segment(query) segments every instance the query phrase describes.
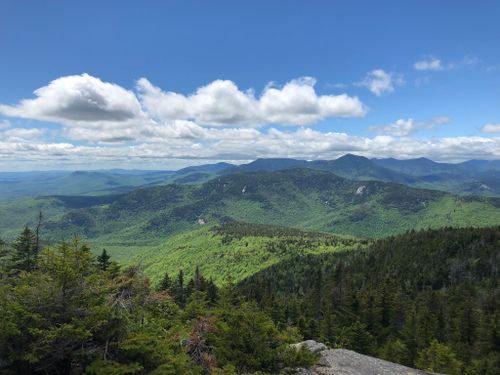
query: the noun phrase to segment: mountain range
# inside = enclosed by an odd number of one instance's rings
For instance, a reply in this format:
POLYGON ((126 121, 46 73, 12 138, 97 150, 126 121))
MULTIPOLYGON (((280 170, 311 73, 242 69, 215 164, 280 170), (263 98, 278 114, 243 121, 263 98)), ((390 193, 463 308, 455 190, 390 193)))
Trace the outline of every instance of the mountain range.
POLYGON ((356 155, 348 154, 334 160, 318 160, 310 161, 286 158, 276 158, 258 159, 247 164, 235 165, 227 163, 208 164, 188 167, 175 171, 119 170, 78 171, 0 172, 0 201, 48 195, 101 195, 125 193, 140 187, 174 184, 200 184, 216 177, 241 172, 275 171, 298 168, 304 168, 327 171, 349 179, 360 180, 375 180, 399 183, 415 187, 440 190, 462 195, 500 196, 500 160, 472 160, 456 164, 448 163, 440 163, 424 158, 401 160, 391 158, 385 159, 370 159, 356 155))

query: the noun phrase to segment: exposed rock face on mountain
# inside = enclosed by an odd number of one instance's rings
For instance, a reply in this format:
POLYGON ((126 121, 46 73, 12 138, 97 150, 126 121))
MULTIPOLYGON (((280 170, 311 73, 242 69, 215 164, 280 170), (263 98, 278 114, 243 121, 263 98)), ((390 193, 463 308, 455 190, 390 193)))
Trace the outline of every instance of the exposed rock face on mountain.
POLYGON ((342 349, 328 349, 324 344, 316 342, 312 340, 308 340, 292 346, 298 349, 305 348, 313 352, 320 353, 321 356, 316 365, 309 369, 300 369, 295 375, 387 375, 391 374, 398 375, 429 375, 429 373, 424 371, 414 369, 401 365, 376 358, 360 354, 353 351, 342 349))

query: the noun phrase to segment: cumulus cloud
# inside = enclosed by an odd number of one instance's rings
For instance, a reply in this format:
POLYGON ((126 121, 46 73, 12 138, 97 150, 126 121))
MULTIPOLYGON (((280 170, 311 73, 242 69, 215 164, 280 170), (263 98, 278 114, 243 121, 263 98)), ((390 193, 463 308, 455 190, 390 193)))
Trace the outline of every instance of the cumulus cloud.
POLYGON ((366 114, 367 109, 357 97, 352 97, 345 94, 339 95, 317 95, 314 88, 316 81, 308 76, 300 79, 292 80, 280 88, 269 86, 265 88, 260 97, 256 97, 252 90, 241 91, 234 82, 227 80, 217 80, 205 86, 201 87, 194 93, 188 96, 172 92, 165 92, 154 86, 145 78, 140 79, 137 84, 141 100, 147 113, 157 120, 191 119, 202 125, 220 126, 239 125, 260 126, 266 124, 301 125, 312 124, 328 117, 360 117, 366 114))
POLYGON ((365 87, 378 97, 386 93, 390 93, 394 91, 395 87, 404 85, 404 81, 402 76, 392 73, 387 72, 382 69, 375 69, 367 74, 363 80, 356 85, 365 87))
POLYGON ((444 70, 445 68, 442 63, 441 60, 435 57, 428 57, 428 58, 418 61, 414 63, 414 67, 416 70, 423 71, 437 71, 444 70))
MULTIPOLYGON (((260 157, 292 157, 308 159, 331 159, 350 152, 372 157, 394 156, 405 157, 427 156, 439 160, 460 160, 472 158, 500 158, 500 137, 460 137, 425 140, 414 140, 406 136, 420 129, 431 128, 447 122, 447 118, 437 118, 425 123, 402 119, 391 124, 370 129, 379 133, 373 137, 359 137, 342 133, 317 131, 307 127, 325 118, 363 116, 368 110, 357 97, 346 95, 319 95, 315 89, 315 80, 307 77, 294 80, 280 86, 269 84, 259 93, 249 90, 242 90, 232 81, 216 80, 188 94, 165 91, 153 85, 146 79, 140 79, 133 91, 85 74, 78 76, 62 77, 35 91, 35 97, 12 105, 0 105, 0 114, 9 117, 18 117, 52 122, 63 126, 55 142, 46 129, 19 127, 4 120, 0 122, 0 167, 17 162, 51 165, 55 163, 83 163, 108 166, 122 163, 139 168, 146 162, 161 168, 175 160, 208 160, 245 161, 260 157), (261 127, 274 124, 300 126, 292 131, 284 127, 261 127)), ((375 82, 366 85, 377 95, 391 91, 403 81, 397 76, 380 70, 368 76, 375 82)), ((490 124, 484 128, 491 131, 496 125, 490 124)))
POLYGON ((407 119, 399 119, 392 123, 388 125, 380 126, 373 126, 369 128, 369 130, 378 133, 383 134, 387 134, 400 137, 407 136, 416 132, 423 129, 432 129, 450 122, 449 118, 445 116, 440 116, 434 118, 427 122, 418 122, 411 118, 407 119))
POLYGON ((495 124, 489 123, 490 124, 486 124, 481 128, 481 132, 486 133, 500 133, 500 122, 499 124, 495 124))
POLYGON ((62 134, 70 139, 93 142, 118 143, 133 141, 156 141, 161 138, 209 138, 217 134, 222 137, 240 135, 244 137, 254 133, 242 129, 254 128, 268 124, 299 125, 311 125, 327 117, 348 117, 365 116, 367 109, 358 98, 346 94, 336 95, 318 95, 315 90, 315 79, 308 77, 293 80, 280 87, 267 86, 258 98, 251 90, 241 91, 234 82, 227 80, 217 80, 199 88, 190 95, 163 91, 142 77, 137 83, 135 92, 114 84, 106 82, 86 74, 58 78, 34 92, 36 98, 22 100, 16 105, 0 105, 0 113, 6 116, 32 119, 57 123, 63 126, 62 134), (217 133, 212 127, 237 127, 234 131, 225 130, 217 133))
POLYGON ((83 74, 58 78, 47 85, 34 91, 36 98, 23 100, 17 105, 12 106, 6 105, 0 105, 0 113, 12 117, 28 118, 37 120, 52 121, 68 125, 72 125, 80 123, 102 121, 122 121, 136 118, 141 115, 141 107, 134 93, 115 84, 104 82, 87 74, 83 74))

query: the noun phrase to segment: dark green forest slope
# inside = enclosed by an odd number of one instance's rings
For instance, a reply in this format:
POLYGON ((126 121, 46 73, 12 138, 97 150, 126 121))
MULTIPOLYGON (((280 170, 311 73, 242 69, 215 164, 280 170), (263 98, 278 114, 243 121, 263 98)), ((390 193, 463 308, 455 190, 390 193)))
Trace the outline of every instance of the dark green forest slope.
POLYGON ((392 361, 423 368, 422 355, 430 347, 438 348, 447 360, 447 367, 433 370, 446 373, 497 374, 500 370, 500 318, 499 307, 500 227, 479 229, 443 229, 418 232, 412 231, 400 236, 379 240, 363 251, 333 254, 307 255, 288 260, 257 273, 241 283, 239 288, 248 297, 257 300, 279 326, 296 325, 306 338, 313 338, 335 346, 347 347, 359 352, 377 355, 392 361))

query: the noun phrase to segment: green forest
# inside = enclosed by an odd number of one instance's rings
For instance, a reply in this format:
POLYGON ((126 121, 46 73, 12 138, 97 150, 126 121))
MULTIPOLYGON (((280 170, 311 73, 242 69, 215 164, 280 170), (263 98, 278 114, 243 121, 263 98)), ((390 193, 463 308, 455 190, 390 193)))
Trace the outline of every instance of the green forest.
POLYGON ((280 329, 255 303, 240 296, 233 284, 219 290, 211 280, 204 278, 196 269, 194 278, 184 279, 182 270, 172 281, 166 274, 159 285, 152 285, 137 267, 121 267, 104 251, 97 257, 93 256, 88 247, 77 239, 39 250, 35 233, 26 227, 11 246, 2 245, 2 263, 0 283, 0 374, 206 374, 277 373, 284 369, 311 365, 315 358, 310 352, 291 349, 288 345, 301 339, 297 329, 291 326, 280 329))
POLYGON ((235 281, 229 273, 224 281, 214 280, 217 270, 200 271, 200 267, 165 272, 152 282, 139 266, 118 264, 104 249, 94 255, 89 247, 78 238, 44 247, 36 228, 26 228, 10 243, 2 242, 0 290, 0 374, 230 374, 287 373, 298 367, 308 367, 317 359, 312 353, 291 349, 290 344, 306 339, 315 339, 335 348, 346 348, 425 370, 450 374, 497 374, 500 369, 500 341, 498 283, 500 227, 411 231, 402 235, 363 243, 355 250, 316 252, 311 250, 319 245, 355 244, 356 240, 317 233, 278 227, 232 223, 215 229, 213 235, 222 237, 227 244, 250 237, 288 238, 291 244, 301 240, 311 251, 284 258, 250 276, 235 281))

